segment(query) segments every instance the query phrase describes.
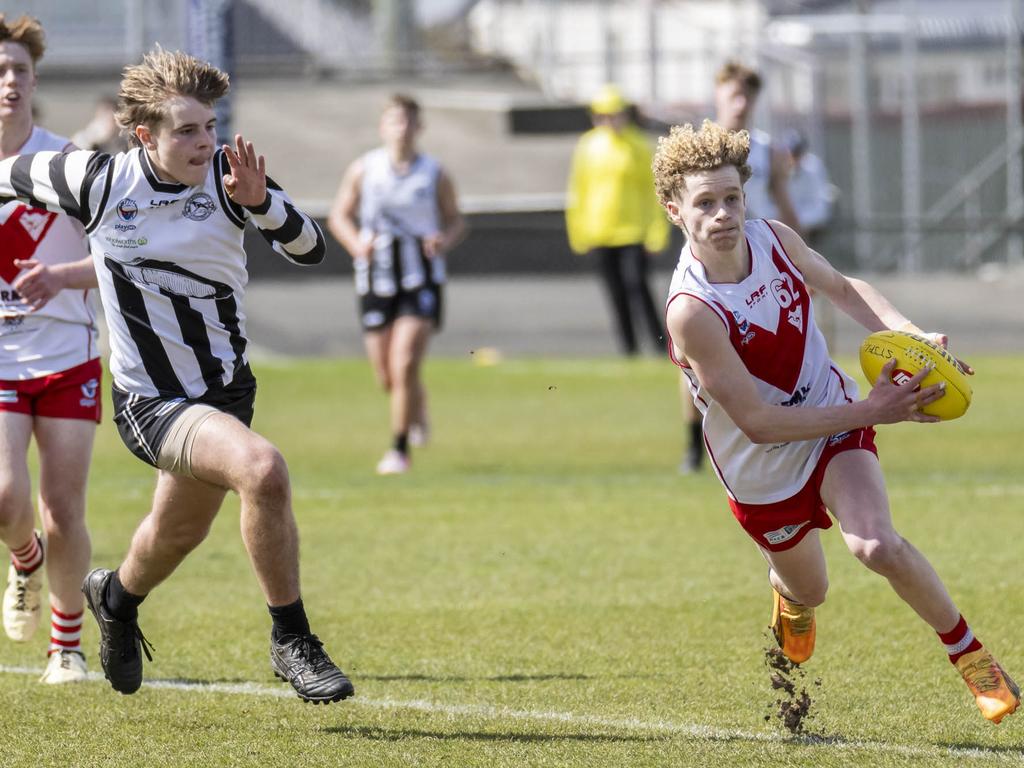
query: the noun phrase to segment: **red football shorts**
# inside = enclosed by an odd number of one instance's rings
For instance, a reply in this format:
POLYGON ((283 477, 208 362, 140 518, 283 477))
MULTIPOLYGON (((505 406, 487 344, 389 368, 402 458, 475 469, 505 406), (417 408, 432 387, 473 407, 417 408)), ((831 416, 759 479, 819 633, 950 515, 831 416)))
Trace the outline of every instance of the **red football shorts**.
POLYGON ((0 410, 44 417, 92 420, 99 423, 101 419, 101 384, 102 370, 100 362, 97 358, 70 369, 30 380, 0 380, 0 410))
POLYGON ((809 530, 816 528, 825 529, 832 527, 832 521, 820 496, 820 491, 825 471, 831 459, 842 452, 859 449, 868 450, 877 456, 877 449, 874 442, 875 431, 871 426, 835 435, 829 438, 814 470, 804 487, 794 496, 778 502, 766 504, 743 504, 729 498, 729 504, 733 514, 744 529, 759 546, 770 551, 784 551, 798 544, 809 530))

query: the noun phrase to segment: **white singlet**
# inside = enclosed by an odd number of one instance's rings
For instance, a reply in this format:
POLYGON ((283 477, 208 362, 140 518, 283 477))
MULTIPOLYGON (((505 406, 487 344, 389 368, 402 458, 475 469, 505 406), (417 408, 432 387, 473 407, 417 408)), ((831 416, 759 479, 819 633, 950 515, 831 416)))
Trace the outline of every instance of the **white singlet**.
MULTIPOLYGON (((98 356, 98 335, 92 290, 65 290, 58 293, 40 310, 32 313, 12 285, 21 271, 13 265, 14 260, 34 259, 44 264, 53 265, 78 261, 89 255, 83 227, 68 216, 14 202, 0 205, 0 346, 0 380, 27 380, 42 377, 80 365, 98 356)), ((69 141, 37 126, 19 152, 25 154, 48 150, 62 151, 69 147, 69 141)))
POLYGON ((393 296, 400 290, 413 291, 429 283, 443 284, 447 275, 444 256, 440 254, 428 259, 423 253, 422 238, 441 231, 441 217, 437 200, 437 190, 441 169, 437 161, 428 155, 418 154, 404 175, 396 172, 385 148, 377 148, 364 154, 359 216, 362 238, 373 238, 374 250, 370 262, 358 259, 355 263, 356 290, 359 295, 393 296))
POLYGON ((745 204, 747 219, 778 219, 778 210, 770 191, 772 148, 771 137, 766 133, 756 129, 750 131, 750 150, 747 161, 751 168, 751 177, 744 185, 745 204))
MULTIPOLYGON (((744 223, 750 261, 749 276, 737 283, 709 283, 703 264, 693 256, 688 244, 683 250, 671 282, 667 307, 680 296, 689 296, 702 302, 718 316, 727 330, 731 344, 750 373, 761 398, 768 404, 792 407, 821 407, 853 402, 858 396, 856 384, 830 359, 824 338, 814 321, 812 305, 800 271, 792 264, 769 222, 758 219, 744 223)), ((752 443, 702 385, 685 361, 677 359, 676 346, 670 345, 672 357, 686 375, 697 409, 702 413, 705 440, 712 463, 729 496, 740 503, 767 504, 787 499, 803 489, 830 437, 768 445, 752 443)))

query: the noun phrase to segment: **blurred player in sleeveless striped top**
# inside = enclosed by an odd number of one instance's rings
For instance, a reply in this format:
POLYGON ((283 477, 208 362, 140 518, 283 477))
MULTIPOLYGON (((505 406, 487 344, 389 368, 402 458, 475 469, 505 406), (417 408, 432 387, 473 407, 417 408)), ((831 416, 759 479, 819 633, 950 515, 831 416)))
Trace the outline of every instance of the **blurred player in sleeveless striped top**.
POLYGON ((366 351, 380 385, 389 394, 392 444, 376 467, 379 475, 404 474, 410 467, 410 446, 425 443, 429 429, 427 395, 420 370, 432 334, 441 328, 447 253, 463 238, 466 228, 451 179, 435 159, 417 150, 417 139, 422 127, 419 103, 405 95, 393 95, 382 112, 380 123, 381 146, 364 154, 346 169, 327 224, 331 232, 352 257, 366 351))

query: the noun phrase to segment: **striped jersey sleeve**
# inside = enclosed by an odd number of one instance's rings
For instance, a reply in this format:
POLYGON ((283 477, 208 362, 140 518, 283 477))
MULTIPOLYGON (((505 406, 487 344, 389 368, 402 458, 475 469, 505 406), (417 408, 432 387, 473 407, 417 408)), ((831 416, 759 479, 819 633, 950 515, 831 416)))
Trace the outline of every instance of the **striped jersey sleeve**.
POLYGON ((306 265, 317 264, 324 260, 326 245, 322 230, 312 218, 294 206, 290 198, 273 180, 267 177, 267 196, 261 205, 248 208, 249 218, 274 250, 295 264, 306 265))
POLYGON ((0 162, 0 203, 18 200, 33 207, 66 214, 82 223, 88 232, 102 213, 109 192, 111 157, 105 153, 78 150, 69 152, 47 151, 11 157, 0 162))

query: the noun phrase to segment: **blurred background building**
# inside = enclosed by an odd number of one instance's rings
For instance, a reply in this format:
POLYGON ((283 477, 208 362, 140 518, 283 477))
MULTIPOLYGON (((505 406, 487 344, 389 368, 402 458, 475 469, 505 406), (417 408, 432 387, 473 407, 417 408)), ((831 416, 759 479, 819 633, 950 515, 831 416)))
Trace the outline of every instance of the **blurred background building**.
POLYGON ((257 140, 294 196, 323 213, 346 163, 375 142, 377 110, 385 92, 398 87, 417 93, 426 106, 426 148, 449 165, 475 227, 462 249, 473 254, 454 269, 573 270, 560 213, 572 142, 587 123, 583 106, 602 83, 615 82, 637 104, 652 130, 710 115, 714 73, 728 57, 759 67, 766 81, 755 125, 776 135, 796 127, 825 161, 839 193, 836 216, 821 249, 842 268, 880 271, 971 270, 988 265, 1022 265, 1022 255, 1021 0, 377 0, 21 0, 18 9, 40 17, 46 28, 50 46, 41 68, 42 123, 71 134, 85 118, 96 95, 116 85, 118 71, 156 43, 222 57, 234 74, 236 124, 257 140))

